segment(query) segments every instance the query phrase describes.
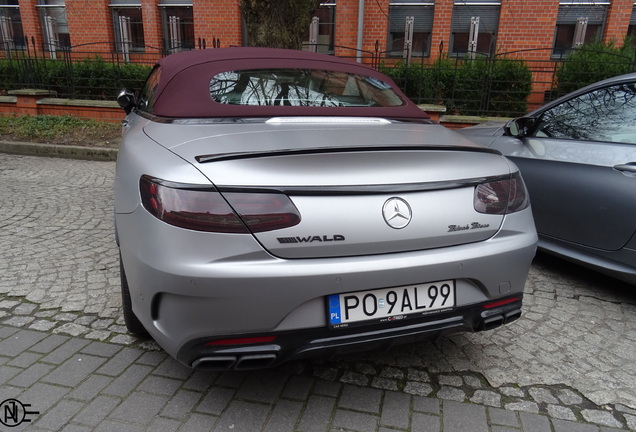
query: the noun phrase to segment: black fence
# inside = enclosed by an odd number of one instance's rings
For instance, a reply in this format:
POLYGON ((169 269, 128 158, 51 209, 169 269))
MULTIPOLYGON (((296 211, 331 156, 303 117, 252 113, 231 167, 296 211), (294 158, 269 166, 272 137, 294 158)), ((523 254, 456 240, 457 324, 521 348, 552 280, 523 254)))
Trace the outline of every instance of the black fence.
MULTIPOLYGON (((405 92, 410 99, 419 104, 443 105, 448 114, 494 116, 517 116, 575 88, 610 76, 636 71, 634 57, 603 53, 594 64, 594 56, 585 57, 582 64, 574 63, 575 56, 552 58, 552 48, 511 52, 488 57, 484 56, 453 58, 441 55, 435 59, 411 57, 409 62, 402 58, 402 52, 381 52, 377 43, 373 52, 338 46, 307 45, 302 49, 331 53, 365 63, 389 75, 405 92), (537 58, 546 58, 549 60, 532 60, 537 58)), ((0 52, 0 96, 14 89, 30 88, 54 91, 59 98, 114 100, 121 88, 140 89, 153 64, 162 57, 171 53, 154 47, 146 47, 141 50, 118 50, 110 43, 99 43, 43 50, 32 40, 19 50, 6 47, 0 52)), ((197 50, 221 47, 220 39, 210 41, 198 40, 197 50)))

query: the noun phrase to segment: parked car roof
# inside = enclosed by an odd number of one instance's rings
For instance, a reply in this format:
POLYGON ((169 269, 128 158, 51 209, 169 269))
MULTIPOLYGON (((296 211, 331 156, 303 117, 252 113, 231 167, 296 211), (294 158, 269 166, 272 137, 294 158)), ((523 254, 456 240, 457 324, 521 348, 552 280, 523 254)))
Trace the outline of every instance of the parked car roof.
POLYGON ((153 114, 164 117, 178 118, 294 116, 353 116, 416 119, 428 119, 427 115, 405 96, 392 81, 387 82, 386 76, 367 66, 350 60, 322 54, 304 51, 253 47, 232 47, 181 52, 162 58, 154 68, 160 68, 160 74, 154 94, 155 98, 152 109, 153 114), (363 76, 386 83, 404 102, 395 106, 304 106, 223 104, 214 101, 210 93, 211 82, 215 76, 225 72, 279 68, 302 70, 327 70, 363 76))

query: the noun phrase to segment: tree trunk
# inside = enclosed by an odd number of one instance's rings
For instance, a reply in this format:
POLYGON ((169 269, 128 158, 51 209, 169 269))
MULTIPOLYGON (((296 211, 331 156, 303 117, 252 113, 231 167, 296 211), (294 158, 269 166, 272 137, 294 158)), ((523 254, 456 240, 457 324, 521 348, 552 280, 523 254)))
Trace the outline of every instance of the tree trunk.
POLYGON ((313 15, 320 4, 320 0, 241 0, 240 5, 247 31, 247 45, 277 48, 301 49, 303 40, 308 31, 313 15))

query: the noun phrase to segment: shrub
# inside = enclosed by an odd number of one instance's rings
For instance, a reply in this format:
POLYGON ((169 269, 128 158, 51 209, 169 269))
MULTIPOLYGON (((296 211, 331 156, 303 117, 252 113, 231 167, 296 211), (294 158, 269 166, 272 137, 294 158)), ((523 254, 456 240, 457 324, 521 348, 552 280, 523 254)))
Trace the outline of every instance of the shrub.
POLYGON ((417 103, 444 104, 449 113, 465 115, 491 115, 514 116, 525 114, 527 110, 527 99, 532 89, 532 73, 524 61, 505 58, 490 59, 480 58, 473 60, 467 59, 458 61, 440 57, 431 65, 413 63, 407 64, 402 62, 393 67, 382 66, 381 70, 395 80, 410 99, 417 103))
POLYGON ((617 47, 615 42, 586 44, 572 52, 558 69, 555 76, 555 81, 552 92, 557 96, 563 95, 592 83, 615 76, 635 71, 635 54, 629 39, 626 39, 621 47, 617 47))
POLYGON ((59 97, 86 99, 114 100, 120 89, 125 87, 140 89, 151 70, 151 66, 132 64, 116 64, 108 62, 98 56, 71 63, 63 60, 25 58, 21 59, 6 59, 0 60, 0 92, 5 93, 9 90, 24 88, 38 88, 56 91, 59 97))

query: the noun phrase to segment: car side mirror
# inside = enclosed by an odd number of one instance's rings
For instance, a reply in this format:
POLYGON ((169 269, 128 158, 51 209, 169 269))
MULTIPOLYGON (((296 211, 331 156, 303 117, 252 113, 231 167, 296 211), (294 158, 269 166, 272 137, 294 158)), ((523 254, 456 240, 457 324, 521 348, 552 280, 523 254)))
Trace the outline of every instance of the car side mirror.
POLYGON ((522 117, 512 120, 505 125, 504 130, 506 135, 509 136, 520 138, 527 136, 529 132, 534 125, 536 121, 534 118, 522 117))
POLYGON ((117 100, 118 105, 124 110, 126 114, 129 114, 136 105, 136 99, 135 95, 133 91, 128 89, 122 89, 118 95, 117 100))

